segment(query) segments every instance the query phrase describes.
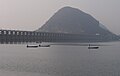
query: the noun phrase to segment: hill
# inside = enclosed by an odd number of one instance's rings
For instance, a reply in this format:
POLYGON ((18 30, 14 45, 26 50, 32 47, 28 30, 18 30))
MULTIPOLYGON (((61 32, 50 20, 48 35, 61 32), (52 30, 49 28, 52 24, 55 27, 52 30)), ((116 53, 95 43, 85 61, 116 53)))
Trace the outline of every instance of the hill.
POLYGON ((75 34, 79 34, 94 35, 99 35, 106 36, 106 37, 111 39, 111 36, 113 39, 113 36, 116 40, 117 36, 118 35, 116 35, 111 32, 103 25, 97 20, 95 18, 88 14, 76 8, 69 7, 65 7, 63 8, 62 8, 51 17, 42 27, 36 30, 37 31, 46 32, 61 33, 75 34))
POLYGON ((69 7, 65 7, 61 9, 52 16, 42 27, 37 30, 37 31, 52 32, 66 33, 81 34, 95 34, 97 33, 102 34, 109 33, 109 31, 104 29, 103 28, 99 26, 99 21, 98 21, 90 15, 81 11, 81 10, 75 8, 69 7))

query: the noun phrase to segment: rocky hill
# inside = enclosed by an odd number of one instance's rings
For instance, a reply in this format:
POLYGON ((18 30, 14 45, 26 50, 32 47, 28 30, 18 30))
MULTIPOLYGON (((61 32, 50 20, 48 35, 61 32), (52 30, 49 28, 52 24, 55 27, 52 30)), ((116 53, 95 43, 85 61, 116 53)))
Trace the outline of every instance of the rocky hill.
POLYGON ((110 33, 109 31, 105 29, 100 26, 99 21, 98 21, 90 15, 86 13, 85 13, 82 11, 78 9, 70 7, 65 7, 61 9, 52 16, 42 27, 37 30, 37 31, 50 32, 66 33, 81 34, 99 34, 97 33, 102 34, 106 34, 110 33))

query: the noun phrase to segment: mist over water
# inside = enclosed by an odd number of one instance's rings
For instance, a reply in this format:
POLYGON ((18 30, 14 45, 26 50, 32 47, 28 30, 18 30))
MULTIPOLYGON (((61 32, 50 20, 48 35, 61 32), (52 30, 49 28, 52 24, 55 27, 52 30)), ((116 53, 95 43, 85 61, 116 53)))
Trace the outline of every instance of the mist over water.
POLYGON ((26 45, 0 45, 0 76, 119 76, 120 74, 120 52, 119 48, 120 46, 120 42, 115 42, 111 43, 104 43, 107 45, 111 45, 109 46, 99 46, 101 47, 97 50, 90 50, 85 46, 64 46, 60 45, 54 46, 56 45, 49 47, 51 48, 26 48, 26 45))

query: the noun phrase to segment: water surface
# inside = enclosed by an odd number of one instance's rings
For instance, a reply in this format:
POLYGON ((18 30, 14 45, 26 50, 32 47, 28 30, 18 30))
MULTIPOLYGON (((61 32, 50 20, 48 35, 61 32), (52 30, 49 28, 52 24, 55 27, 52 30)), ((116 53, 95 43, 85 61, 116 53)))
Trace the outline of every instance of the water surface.
POLYGON ((48 48, 26 48, 26 45, 0 45, 0 76, 120 76, 120 44, 119 42, 116 42, 112 43, 104 43, 112 46, 99 46, 101 47, 97 50, 90 50, 85 46, 65 46, 60 45, 56 46, 55 45, 48 48))

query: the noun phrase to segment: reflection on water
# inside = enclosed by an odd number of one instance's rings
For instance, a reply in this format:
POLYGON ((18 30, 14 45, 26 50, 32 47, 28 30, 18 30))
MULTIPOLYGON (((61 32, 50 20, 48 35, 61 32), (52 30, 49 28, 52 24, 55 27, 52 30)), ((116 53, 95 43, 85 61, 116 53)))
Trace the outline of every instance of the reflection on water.
POLYGON ((63 46, 61 45, 57 46, 53 46, 49 48, 29 48, 31 49, 26 48, 26 45, 0 45, 0 76, 120 76, 120 49, 119 51, 120 43, 118 42, 114 42, 116 43, 106 43, 109 44, 113 45, 111 46, 102 46, 97 50, 88 50, 86 46, 63 46))

